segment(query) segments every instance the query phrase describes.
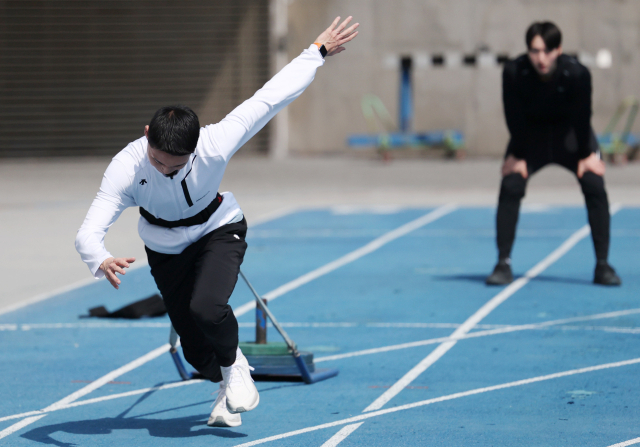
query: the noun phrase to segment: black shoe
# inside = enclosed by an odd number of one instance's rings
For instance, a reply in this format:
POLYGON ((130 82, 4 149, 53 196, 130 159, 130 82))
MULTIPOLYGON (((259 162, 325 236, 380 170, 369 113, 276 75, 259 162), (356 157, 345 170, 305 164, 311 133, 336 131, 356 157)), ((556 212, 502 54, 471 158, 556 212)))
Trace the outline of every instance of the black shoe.
POLYGON ((615 270, 605 261, 598 261, 596 265, 593 282, 596 284, 611 286, 621 286, 621 281, 620 277, 616 274, 615 270))
POLYGON ((487 285, 505 285, 511 283, 513 280, 513 276, 512 271, 510 265, 510 260, 500 260, 495 267, 493 273, 487 277, 486 282, 487 285))

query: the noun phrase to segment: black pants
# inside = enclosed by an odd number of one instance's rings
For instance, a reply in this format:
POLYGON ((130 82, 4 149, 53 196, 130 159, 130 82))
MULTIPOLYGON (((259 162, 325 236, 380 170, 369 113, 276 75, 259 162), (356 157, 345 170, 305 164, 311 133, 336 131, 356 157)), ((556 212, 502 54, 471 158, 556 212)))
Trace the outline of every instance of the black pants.
MULTIPOLYGON (((582 189, 586 204, 588 217, 597 260, 607 260, 608 256, 610 235, 610 220, 609 205, 603 177, 597 175, 591 172, 587 172, 578 181, 582 189)), ((519 174, 511 174, 503 177, 500 191, 497 215, 497 242, 499 254, 499 259, 509 259, 515 237, 521 199, 525 196, 527 180, 519 174)), ((527 167, 529 176, 550 163, 556 163, 576 174, 579 159, 574 153, 561 149, 543 157, 527 157, 527 167)))
POLYGON ((238 344, 238 324, 228 301, 234 289, 247 246, 245 241, 247 225, 244 219, 240 222, 225 225, 204 236, 177 255, 158 253, 145 246, 152 274, 165 302, 172 323, 176 331, 180 336, 185 358, 194 368, 210 380, 217 382, 222 380, 220 366, 229 366, 234 363, 238 344))

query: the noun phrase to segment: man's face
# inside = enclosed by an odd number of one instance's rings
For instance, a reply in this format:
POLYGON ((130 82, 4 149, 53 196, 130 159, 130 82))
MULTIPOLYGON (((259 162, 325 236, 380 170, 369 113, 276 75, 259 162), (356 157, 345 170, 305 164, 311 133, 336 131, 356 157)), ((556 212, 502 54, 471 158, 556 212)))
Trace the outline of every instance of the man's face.
POLYGON ((557 59, 562 53, 562 46, 552 50, 548 50, 541 36, 537 34, 532 41, 528 53, 529 58, 536 71, 542 76, 546 76, 552 73, 556 67, 557 59))
MULTIPOLYGON (((150 162, 154 168, 167 177, 173 176, 186 165, 191 155, 184 155, 178 156, 169 154, 165 152, 155 149, 148 144, 148 151, 147 151, 150 162)), ((149 126, 145 126, 145 134, 148 138, 148 130, 149 126)))

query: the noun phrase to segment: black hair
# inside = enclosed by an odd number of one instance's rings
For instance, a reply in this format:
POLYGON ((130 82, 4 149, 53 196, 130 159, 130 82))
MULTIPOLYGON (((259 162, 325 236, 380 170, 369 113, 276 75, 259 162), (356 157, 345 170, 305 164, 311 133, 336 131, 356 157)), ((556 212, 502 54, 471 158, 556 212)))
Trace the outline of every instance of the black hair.
POLYGON ((149 125, 148 136, 148 142, 152 148, 165 152, 171 155, 187 155, 194 152, 199 138, 200 127, 197 115, 188 107, 179 105, 162 107, 158 110, 153 117, 149 125))
POLYGON ((561 45, 562 39, 562 34, 559 28, 554 23, 546 21, 547 22, 533 22, 527 30, 525 40, 526 40, 527 48, 531 49, 531 43, 535 37, 539 35, 543 40, 548 51, 556 49, 561 45))

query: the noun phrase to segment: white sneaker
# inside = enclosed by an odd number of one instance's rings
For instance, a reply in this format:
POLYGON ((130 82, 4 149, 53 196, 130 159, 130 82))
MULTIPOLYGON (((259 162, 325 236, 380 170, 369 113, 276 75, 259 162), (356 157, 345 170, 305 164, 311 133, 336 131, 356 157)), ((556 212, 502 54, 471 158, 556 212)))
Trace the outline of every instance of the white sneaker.
POLYGON ((236 361, 229 367, 221 367, 221 371, 226 388, 226 403, 228 411, 233 414, 240 413, 252 410, 257 407, 259 400, 259 395, 249 371, 255 370, 249 364, 239 348, 238 347, 236 361))
POLYGON ((236 427, 241 425, 242 423, 240 414, 231 414, 227 409, 224 381, 220 383, 220 388, 218 391, 218 395, 213 405, 213 409, 207 423, 208 426, 217 427, 236 427))

